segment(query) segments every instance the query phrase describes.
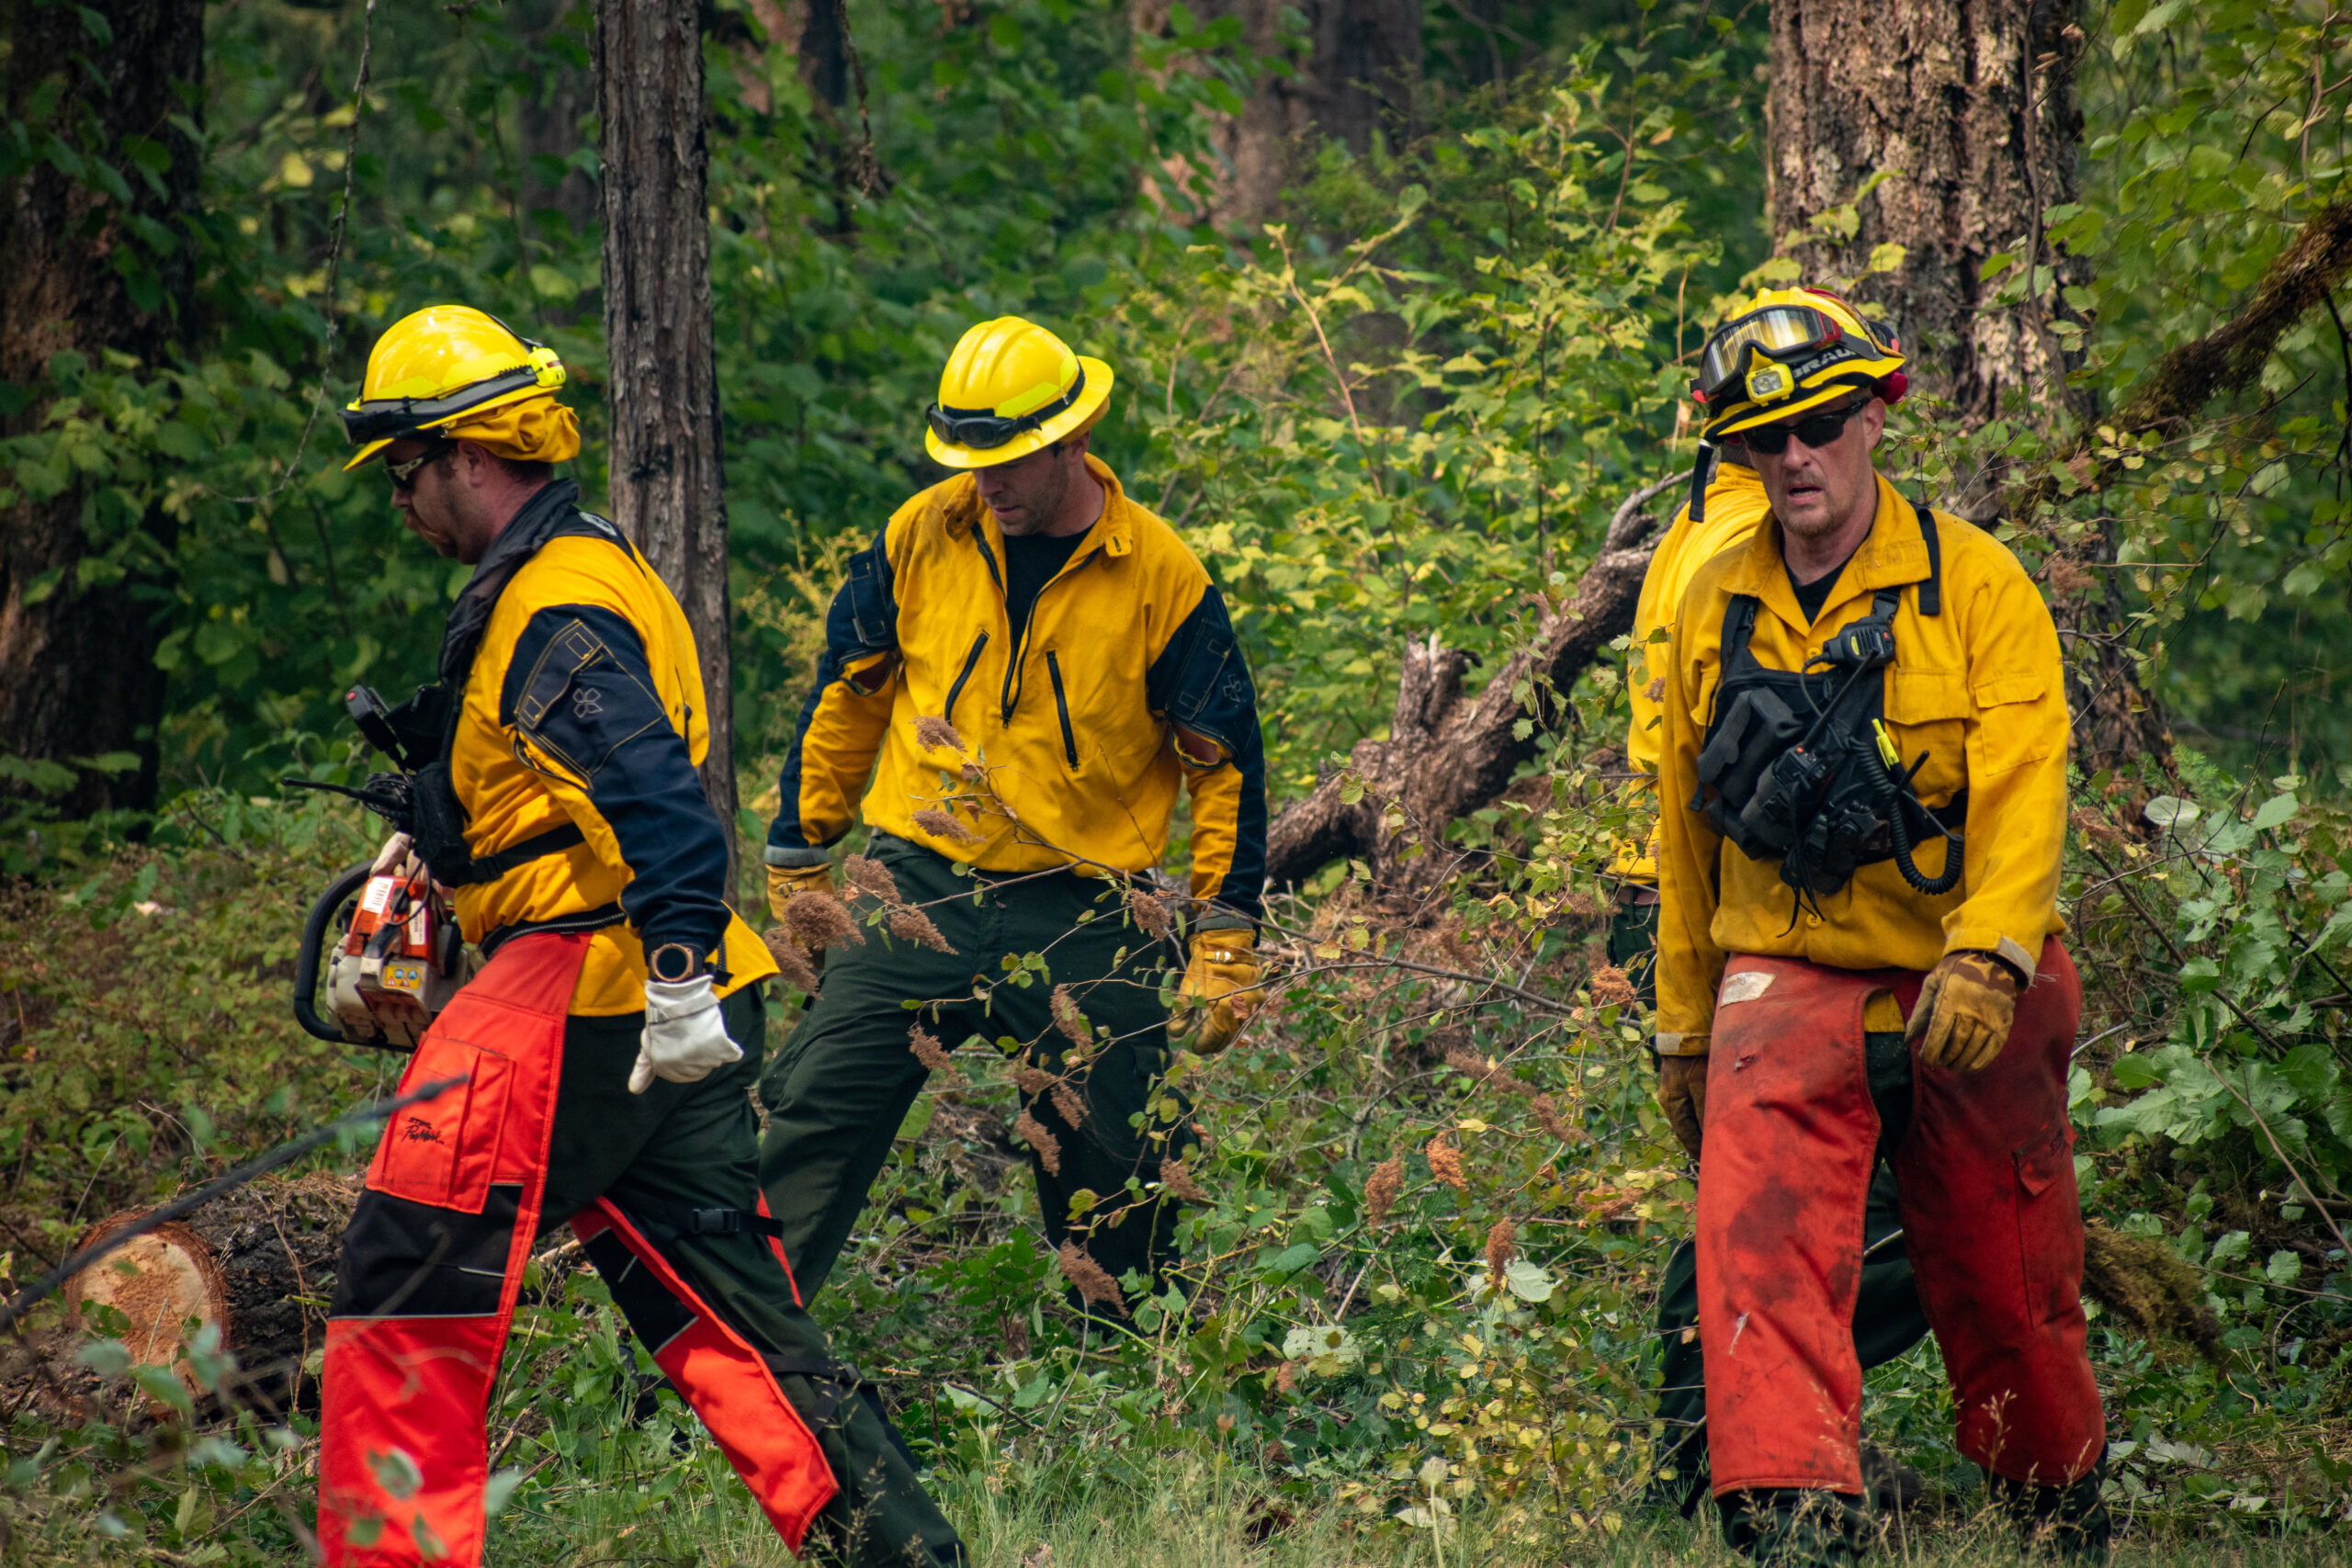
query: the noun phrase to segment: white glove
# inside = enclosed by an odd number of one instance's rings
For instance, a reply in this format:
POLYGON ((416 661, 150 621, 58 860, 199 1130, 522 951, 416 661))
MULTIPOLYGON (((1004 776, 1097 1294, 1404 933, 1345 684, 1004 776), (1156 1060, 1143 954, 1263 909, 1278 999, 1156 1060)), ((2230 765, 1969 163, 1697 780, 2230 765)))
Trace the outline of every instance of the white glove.
POLYGON ((655 1077, 676 1083, 696 1083, 716 1069, 741 1060, 743 1053, 726 1032, 712 976, 706 975, 684 982, 646 981, 646 1021, 639 1052, 627 1085, 631 1094, 645 1093, 655 1077))
POLYGON ((410 864, 413 854, 413 840, 407 832, 395 832, 382 845, 371 867, 371 875, 382 875, 398 872, 403 874, 413 874, 413 867, 410 864))

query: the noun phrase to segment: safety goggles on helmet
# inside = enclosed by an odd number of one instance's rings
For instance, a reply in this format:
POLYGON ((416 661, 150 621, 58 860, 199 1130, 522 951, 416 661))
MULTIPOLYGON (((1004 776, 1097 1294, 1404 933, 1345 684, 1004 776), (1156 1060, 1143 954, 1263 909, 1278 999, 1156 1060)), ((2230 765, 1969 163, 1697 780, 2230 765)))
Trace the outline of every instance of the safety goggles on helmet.
MULTIPOLYGON (((433 428, 446 423, 458 415, 514 392, 545 385, 562 386, 565 376, 560 364, 555 366, 553 382, 548 381, 544 367, 535 363, 499 374, 441 398, 371 400, 344 410, 341 416, 350 442, 424 438, 433 428)), ((526 346, 537 355, 550 352, 526 342, 526 346)))
POLYGON ((1711 409, 1729 400, 1770 401, 1795 390, 1801 378, 1824 367, 1806 367, 1804 362, 1820 356, 1879 359, 1895 352, 1861 317, 1863 343, 1849 343, 1850 329, 1821 308, 1777 302, 1723 324, 1707 339, 1693 389, 1711 409))
POLYGON ((1067 393, 1039 408, 1018 417, 1002 416, 992 410, 949 409, 933 402, 925 412, 931 429, 941 440, 954 446, 975 450, 986 450, 1006 445, 1023 433, 1039 428, 1049 420, 1074 406, 1085 389, 1086 378, 1082 367, 1067 393))
POLYGON ((1838 440, 1848 422, 1872 400, 1866 396, 1843 406, 1815 412, 1791 423, 1755 426, 1721 438, 1724 444, 1745 446, 1749 451, 1777 457, 1785 453, 1792 436, 1808 448, 1818 450, 1838 440))

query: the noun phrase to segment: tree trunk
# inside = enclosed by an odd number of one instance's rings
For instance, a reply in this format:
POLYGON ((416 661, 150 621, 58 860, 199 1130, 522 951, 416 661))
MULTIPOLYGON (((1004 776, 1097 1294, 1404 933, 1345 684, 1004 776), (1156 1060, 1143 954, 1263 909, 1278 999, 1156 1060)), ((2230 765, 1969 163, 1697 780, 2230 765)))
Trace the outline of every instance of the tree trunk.
MULTIPOLYGON (((1798 258, 1813 279, 1865 274, 1878 246, 1901 245, 1901 264, 1861 279, 1856 295, 1887 307, 1911 356, 1907 370, 1918 390, 1949 399, 1962 419, 1977 424, 2001 414, 2087 423, 2097 411, 2090 393, 2064 383, 2072 361, 2050 329, 2064 286, 2084 281, 2085 264, 2052 248, 2042 232, 2042 213, 2075 199, 2082 122, 2073 76, 2083 45, 2080 0, 1776 0, 1771 15, 1771 80, 1767 104, 1768 194, 1777 250, 1798 258), (2036 284, 2018 304, 1996 301, 2005 269, 1985 265, 2003 254, 2036 267, 2036 284), (1812 222, 1886 175, 1857 206, 1858 226, 1850 237, 1812 222)), ((2111 570, 2081 571, 2083 586, 2053 596, 2052 610, 2065 651, 2078 758, 2087 773, 2145 756, 2170 769, 2170 732, 2138 677, 2124 601, 2111 570)), ((1996 475, 1980 475, 1939 502, 1983 521, 2007 511, 1996 475)), ((2114 541, 2106 537, 2083 551, 2096 567, 2111 563, 2114 541)))
POLYGON ((1416 897, 1441 886, 1456 867, 1443 850, 1446 826, 1501 795, 1518 767, 1536 754, 1540 734, 1556 720, 1555 702, 1615 638, 1630 630, 1659 519, 1640 510, 1660 496, 1678 496, 1687 476, 1678 476, 1638 491, 1619 507, 1600 553, 1566 606, 1545 616, 1532 640, 1518 649, 1475 699, 1462 690, 1471 657, 1431 639, 1407 647, 1388 740, 1358 742, 1344 773, 1324 776, 1311 795, 1285 808, 1269 827, 1268 877, 1273 884, 1295 883, 1341 855, 1365 858, 1382 896, 1416 897), (1527 685, 1532 700, 1523 703, 1513 693, 1527 685))
MULTIPOLYGON (((1376 132, 1401 138, 1417 123, 1422 54, 1421 0, 1203 0, 1190 8, 1204 23, 1230 17, 1241 22, 1240 49, 1261 56, 1277 57, 1284 52, 1282 26, 1285 12, 1296 11, 1306 21, 1304 50, 1292 53, 1295 73, 1285 76, 1268 72, 1254 82, 1239 116, 1217 117, 1211 135, 1219 157, 1210 217, 1221 224, 1247 226, 1272 212, 1283 185, 1310 166, 1322 141, 1338 140, 1360 155, 1369 149, 1376 132)), ((1140 35, 1165 34, 1173 0, 1130 0, 1130 27, 1140 35)))
POLYGON ((604 289, 612 431, 608 486, 615 522, 640 547, 676 593, 696 638, 705 689, 710 749, 702 771, 705 791, 726 829, 732 871, 736 832, 728 541, 710 281, 702 53, 696 6, 690 0, 599 0, 596 49, 604 217, 604 289))
MULTIPOLYGON (((79 6, 5 0, 6 118, 32 134, 36 158, 0 195, 0 381, 35 394, 21 410, 0 420, 0 434, 15 437, 41 430, 50 404, 51 356, 70 352, 98 367, 107 350, 131 355, 152 373, 190 329, 195 272, 186 223, 197 212, 199 150, 172 119, 200 113, 204 6, 197 0, 96 0, 79 6), (75 155, 119 174, 130 196, 119 200, 95 174, 86 184, 60 171, 75 155), (33 119, 37 95, 52 84, 58 90, 43 119, 33 119), (164 153, 149 172, 133 160, 151 147, 164 153), (167 235, 159 255, 140 235, 167 235), (57 154, 38 153, 48 136, 61 140, 57 154)), ((162 513, 109 525, 107 504, 79 482, 48 501, 19 499, 0 511, 0 755, 54 761, 108 752, 136 753, 141 766, 114 779, 87 772, 64 804, 74 811, 153 805, 164 681, 153 660, 161 632, 153 584, 167 568, 176 529, 162 513), (127 553, 112 549, 126 527, 136 534, 127 553)))
POLYGON ((2000 279, 1980 277, 1989 257, 2039 251, 2041 266, 2080 265, 2052 254, 2041 233, 2041 211, 2075 198, 2081 124, 2072 74, 2080 49, 2079 0, 1776 0, 1771 11, 1770 83, 1767 102, 1767 191, 1776 250, 1797 256, 1812 278, 1862 274, 1880 244, 1902 245, 1902 264, 1861 281, 1857 295, 1887 307, 1915 357, 1909 368, 1916 386, 1951 399, 1962 416, 1980 423, 1998 412, 2003 393, 2068 399, 2061 347, 2048 331, 2047 291, 2018 309, 1991 304, 2000 279), (1874 175, 1888 175, 1859 205, 1860 226, 1850 238, 1807 230, 1814 218, 1851 201, 1874 175))

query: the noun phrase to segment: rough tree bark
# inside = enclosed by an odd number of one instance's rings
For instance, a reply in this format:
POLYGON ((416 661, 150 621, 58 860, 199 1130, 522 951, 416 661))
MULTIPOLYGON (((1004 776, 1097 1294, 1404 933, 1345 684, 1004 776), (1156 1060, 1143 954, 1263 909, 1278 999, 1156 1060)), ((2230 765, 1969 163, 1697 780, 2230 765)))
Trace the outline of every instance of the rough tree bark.
MULTIPOLYGON (((1901 265, 1864 279, 1856 293, 1888 308, 1905 338, 1916 387, 1946 399, 1971 423, 2025 409, 2086 424, 2098 410, 2088 390, 2065 385, 2071 361, 2050 327, 2059 287, 2082 281, 2086 269, 2045 239, 2041 214, 2075 197, 2082 121, 2074 78, 2084 43, 2080 0, 1776 0, 1771 12, 1771 82, 1767 102, 1767 185, 1776 246, 1819 277, 1861 274, 1880 244, 1903 246, 1901 265), (2003 276, 1983 276, 1986 261, 2003 253, 2048 270, 2049 287, 2013 305, 1995 300, 2003 276), (1873 176, 1884 176, 1858 204, 1859 227, 1850 237, 1811 228, 1815 217, 1855 199, 1873 176)), ((2169 769, 2172 740, 2160 710, 2139 682, 2117 574, 2093 570, 2086 585, 2053 598, 2053 614, 2065 646, 2078 760, 2090 771, 2144 756, 2169 769)), ((1972 477, 1941 503, 1984 521, 2015 509, 1991 475, 1972 477)), ((2080 553, 2100 566, 2112 560, 2114 539, 2095 538, 2080 553)))
MULTIPOLYGON (((1314 158, 1322 140, 1337 140, 1362 154, 1378 131, 1396 136, 1408 132, 1416 120, 1423 51, 1421 0, 1200 0, 1191 10, 1204 22, 1230 17, 1241 22, 1240 48, 1259 55, 1276 58, 1284 52, 1282 27, 1284 12, 1295 11, 1306 21, 1303 50, 1293 55, 1294 75, 1262 74, 1253 83, 1240 115, 1218 118, 1212 134, 1219 157, 1210 216, 1219 223, 1247 225, 1272 211, 1283 185, 1314 158)), ((1130 0, 1130 26, 1136 33, 1160 36, 1167 28, 1172 0, 1130 0)))
POLYGON ((1388 740, 1359 742, 1344 773, 1326 775, 1310 795, 1285 807, 1269 828, 1268 873, 1274 884, 1295 882, 1341 855, 1364 858, 1384 895, 1414 897, 1445 877, 1451 867, 1438 849, 1445 825, 1498 797, 1520 765, 1534 755, 1553 714, 1547 694, 1566 691, 1613 639, 1630 629, 1659 518, 1641 510, 1662 495, 1677 495, 1688 476, 1677 476, 1638 491, 1619 507, 1599 555, 1565 606, 1550 615, 1474 699, 1463 691, 1470 656, 1431 640, 1407 647, 1388 740), (1401 832, 1385 826, 1391 807, 1404 818, 1401 832), (1363 784, 1361 798, 1350 803, 1351 779, 1363 784), (1513 693, 1525 683, 1533 700, 1521 703, 1513 693), (1521 718, 1532 721, 1526 737, 1517 732, 1521 718))
POLYGON ((1815 276, 1861 274, 1875 248, 1889 242, 1905 247, 1900 266, 1865 279, 1856 293, 1888 309, 1911 346, 1925 352, 1910 367, 1916 386, 1950 398, 1967 419, 1992 418, 2005 392, 2064 396, 2064 359, 2039 303, 2008 310, 1990 303, 1998 281, 1979 278, 1984 262, 1998 252, 2059 261, 2041 236, 2041 212, 2075 197, 2081 125, 2072 74, 2081 46, 2078 0, 1777 0, 1771 8, 1770 83, 1767 101, 1767 191, 1776 250, 1798 257, 1815 276), (1859 205, 1860 226, 1850 239, 1808 231, 1815 217, 1850 201, 1874 175, 1886 176, 1859 205))
MULTIPOLYGON (((173 341, 190 328, 195 269, 183 222, 197 210, 199 151, 172 118, 201 115, 203 6, 198 0, 94 0, 83 7, 0 0, 6 118, 30 131, 36 158, 0 196, 0 383, 39 389, 52 356, 71 350, 96 363, 105 350, 129 354, 151 368, 170 356, 173 341), (130 193, 126 202, 60 171, 74 152, 120 171, 130 193), (175 237, 162 256, 138 251, 133 224, 175 237), (165 154, 152 184, 128 155, 141 142, 165 154), (60 91, 38 121, 36 95, 52 82, 60 91), (38 152, 51 135, 71 150, 55 160, 38 152), (156 287, 135 286, 125 272, 146 272, 156 287), (129 254, 147 264, 118 269, 129 254)), ((82 521, 87 491, 79 484, 46 502, 19 500, 0 512, 0 752, 49 761, 110 751, 139 754, 141 767, 112 780, 88 773, 65 804, 75 812, 153 804, 164 682, 153 660, 160 631, 148 589, 172 547, 176 530, 160 511, 143 520, 146 573, 80 584, 77 569, 95 553, 82 521)), ((41 428, 50 400, 40 396, 0 422, 0 434, 17 435, 41 428)))
POLYGON ((608 481, 614 519, 640 547, 677 595, 698 643, 711 744, 702 773, 706 793, 728 829, 731 871, 736 824, 727 524, 711 296, 701 37, 695 0, 598 0, 596 51, 604 231, 604 290, 612 428, 608 481))

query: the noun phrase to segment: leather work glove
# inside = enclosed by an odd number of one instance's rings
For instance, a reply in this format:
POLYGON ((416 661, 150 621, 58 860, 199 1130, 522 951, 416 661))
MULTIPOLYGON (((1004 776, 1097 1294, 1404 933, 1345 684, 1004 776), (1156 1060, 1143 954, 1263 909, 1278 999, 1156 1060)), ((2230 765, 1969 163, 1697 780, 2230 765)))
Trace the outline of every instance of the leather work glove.
POLYGON ((1197 1055, 1211 1055, 1225 1050, 1257 1007, 1260 967, 1253 950, 1258 934, 1252 929, 1238 928, 1199 931, 1191 938, 1189 964, 1179 987, 1179 996, 1212 1004, 1188 1047, 1197 1055))
POLYGON ((1694 1162, 1701 1157, 1709 1056, 1702 1055, 1657 1055, 1657 1100, 1678 1140, 1694 1162))
POLYGON ((1905 1031, 1906 1039, 1918 1044, 1918 1059, 1926 1065, 1960 1072, 1979 1072, 2001 1054, 2013 1024, 2019 978, 2008 965, 1986 952, 1964 951, 1948 954, 1928 974, 1905 1031))
POLYGON ((684 981, 669 982, 649 979, 646 984, 646 1021, 639 1055, 628 1081, 631 1094, 644 1094, 655 1077, 676 1083, 696 1083, 716 1069, 741 1060, 742 1051, 727 1034, 712 976, 705 975, 684 981))

